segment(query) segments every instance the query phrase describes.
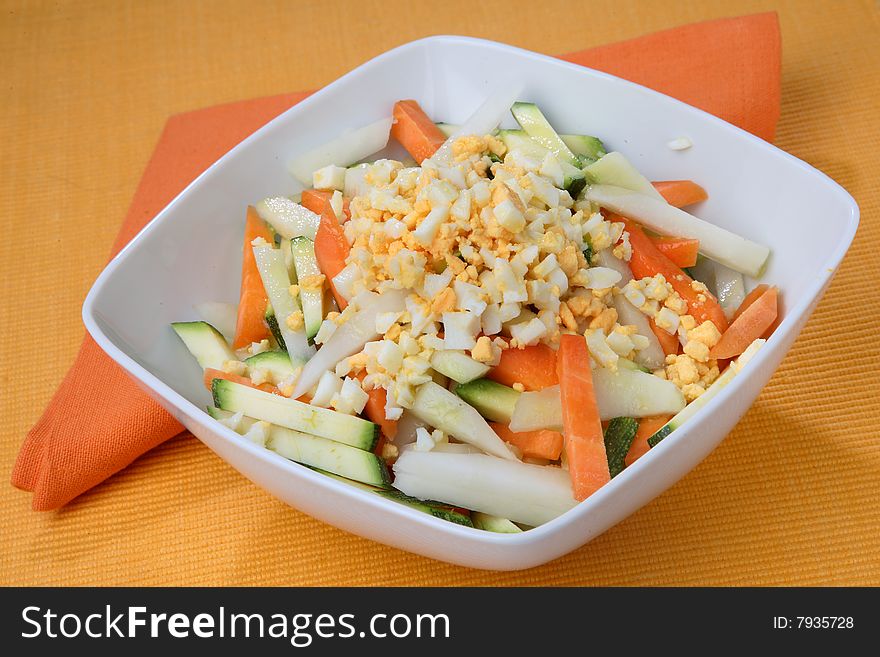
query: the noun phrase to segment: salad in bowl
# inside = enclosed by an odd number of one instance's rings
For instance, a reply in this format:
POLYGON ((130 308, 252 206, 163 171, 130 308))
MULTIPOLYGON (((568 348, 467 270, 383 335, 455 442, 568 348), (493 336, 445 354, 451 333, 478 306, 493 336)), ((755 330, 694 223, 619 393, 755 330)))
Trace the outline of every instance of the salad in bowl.
POLYGON ((195 307, 203 319, 171 325, 203 370, 214 400, 207 413, 242 436, 302 465, 442 519, 488 531, 514 534, 553 520, 595 492, 683 424, 736 376, 775 328, 778 314, 778 289, 757 284, 771 250, 684 211, 708 198, 705 189, 690 180, 650 182, 622 155, 589 134, 558 134, 536 104, 521 101, 499 103, 496 97, 460 126, 434 122, 413 99, 396 102, 390 116, 311 151, 290 164, 291 173, 308 187, 299 197, 269 197, 246 209, 238 307, 206 300, 195 307), (378 156, 392 139, 409 153, 404 160, 378 156), (511 113, 518 128, 498 128, 511 113))

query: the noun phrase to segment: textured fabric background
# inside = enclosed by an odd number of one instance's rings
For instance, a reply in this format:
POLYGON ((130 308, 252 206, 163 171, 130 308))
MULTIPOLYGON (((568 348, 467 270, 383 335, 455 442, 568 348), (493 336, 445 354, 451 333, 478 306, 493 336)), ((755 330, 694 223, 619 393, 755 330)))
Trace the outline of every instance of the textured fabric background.
MULTIPOLYGON (((486 573, 445 565, 352 537, 280 504, 236 474, 193 439, 174 439, 58 513, 32 514, 27 495, 0 484, 0 583, 41 584, 786 584, 880 584, 880 430, 880 388, 874 372, 879 360, 876 242, 880 236, 877 178, 880 20, 875 2, 742 2, 735 13, 778 9, 783 33, 783 105, 776 143, 835 177, 855 195, 864 216, 855 244, 812 321, 749 414, 711 457, 662 497, 587 546, 551 564, 522 573, 486 573)), ((0 204, 4 240, 0 240, 0 335, 2 422, 0 430, 0 477, 7 482, 15 453, 69 365, 82 336, 78 306, 100 268, 168 114, 234 100, 321 86, 363 60, 400 43, 432 33, 459 33, 496 39, 548 53, 572 51, 734 11, 722 0, 671 7, 665 2, 606 3, 442 3, 413 3, 394 11, 391 4, 365 1, 332 3, 3 3, 0 24, 4 102, 0 121, 3 149, 0 204)))

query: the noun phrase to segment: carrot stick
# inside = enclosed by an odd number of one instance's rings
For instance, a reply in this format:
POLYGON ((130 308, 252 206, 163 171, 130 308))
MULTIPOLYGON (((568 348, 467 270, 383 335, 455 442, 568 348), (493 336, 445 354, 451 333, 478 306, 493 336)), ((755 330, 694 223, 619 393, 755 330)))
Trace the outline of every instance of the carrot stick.
POLYGON ((769 287, 767 284, 759 284, 745 297, 735 312, 731 320, 734 321, 759 298, 769 287))
POLYGON ((649 326, 657 338, 665 355, 677 354, 679 350, 680 344, 679 340, 677 336, 669 333, 663 329, 657 327, 653 319, 648 318, 649 326))
POLYGON ((514 445, 520 449, 524 457, 541 458, 553 461, 559 459, 562 449, 564 440, 562 435, 558 432, 546 429, 522 432, 514 432, 506 425, 498 423, 490 423, 490 425, 503 440, 514 445))
POLYGON ((708 195, 704 188, 690 180, 675 180, 671 181, 663 181, 651 182, 655 188, 664 198, 669 204, 679 208, 700 202, 708 199, 708 195))
POLYGON ((347 301, 337 290, 332 280, 345 267, 350 248, 339 222, 329 203, 329 199, 316 190, 306 190, 302 195, 301 204, 308 209, 320 215, 321 219, 314 241, 315 253, 319 269, 326 277, 338 306, 342 311, 347 305, 347 301))
POLYGON ((402 100, 395 103, 393 110, 394 121, 391 130, 391 134, 410 154, 420 165, 424 159, 434 154, 446 140, 446 136, 425 113, 415 100, 402 100))
POLYGON ((250 378, 237 375, 214 369, 208 368, 204 370, 204 376, 203 381, 205 386, 208 390, 212 390, 212 383, 214 379, 223 379, 227 380, 264 391, 283 396, 276 386, 266 383, 255 385, 250 378))
POLYGON ((732 358, 738 356, 755 340, 761 337, 771 326, 775 322, 778 313, 777 304, 778 291, 776 287, 769 287, 740 314, 723 333, 720 340, 710 351, 710 357, 722 359, 732 358))
POLYGON ((728 323, 724 313, 714 296, 706 290, 695 290, 692 286, 693 280, 667 257, 661 253, 638 225, 629 218, 614 218, 625 223, 632 249, 632 255, 629 264, 636 278, 651 277, 659 273, 687 303, 689 313, 700 323, 711 320, 722 334, 727 328, 728 323))
POLYGON ((691 267, 696 265, 699 247, 699 240, 686 238, 655 236, 651 236, 650 239, 654 244, 656 248, 680 268, 691 267))
POLYGON ((258 342, 269 337, 269 330, 263 319, 268 299, 255 261, 251 242, 259 236, 269 242, 273 241, 272 235, 266 224, 259 216, 254 208, 249 206, 247 209, 243 249, 242 271, 239 303, 236 330, 232 346, 236 349, 245 347, 253 342, 258 342))
MULTIPOLYGON (((387 420, 385 409, 387 398, 386 390, 380 387, 367 391, 369 397, 364 408, 364 413, 369 420, 379 425, 383 436, 389 440, 393 440, 397 433, 398 425, 396 420, 387 420)), ((361 371, 356 377, 362 381, 366 375, 366 371, 361 371)), ((382 454, 378 450, 376 454, 382 454)))
POLYGON ((668 422, 672 416, 668 415, 644 417, 639 422, 639 426, 629 450, 625 458, 625 466, 628 467, 638 459, 650 450, 648 439, 668 422))
POLYGON ((610 480, 610 475, 605 448, 602 428, 594 391, 587 346, 583 336, 565 333, 561 337, 557 364, 560 386, 565 448, 575 499, 581 502, 610 480))
MULTIPOLYGON (((325 211, 332 211, 332 206, 330 202, 332 195, 332 191, 309 189, 302 192, 301 201, 302 206, 320 215, 325 211)), ((343 200, 343 217, 338 218, 340 224, 343 224, 350 219, 349 199, 344 197, 343 200)))
POLYGON ((491 369, 486 377, 510 387, 515 383, 521 383, 525 390, 536 391, 559 383, 556 368, 557 361, 556 352, 550 347, 542 343, 521 349, 513 348, 503 350, 501 356, 499 364, 491 369))

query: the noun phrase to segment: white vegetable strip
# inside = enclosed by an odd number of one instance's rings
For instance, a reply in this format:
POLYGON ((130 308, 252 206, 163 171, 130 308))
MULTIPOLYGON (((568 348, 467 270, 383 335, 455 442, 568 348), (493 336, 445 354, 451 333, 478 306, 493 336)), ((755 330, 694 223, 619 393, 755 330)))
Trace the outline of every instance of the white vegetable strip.
POLYGON ((301 236, 314 240, 321 218, 316 214, 290 199, 285 197, 271 197, 259 202, 255 207, 260 217, 272 226, 275 231, 285 238, 290 239, 301 236))
POLYGON ((293 362, 310 359, 315 352, 315 348, 309 345, 304 326, 296 330, 291 329, 286 320, 292 313, 301 311, 298 301, 290 294, 290 282, 283 252, 268 245, 253 246, 254 256, 265 290, 275 313, 279 329, 285 342, 286 348, 293 362))
POLYGON ((386 147, 393 118, 389 117, 348 132, 333 140, 323 144, 293 159, 289 164, 289 172, 305 185, 311 186, 313 171, 328 165, 347 166, 359 161, 386 147))
POLYGON ((544 429, 562 430, 562 414, 560 392, 560 385, 555 385, 539 391, 522 393, 518 398, 511 417, 510 429, 515 432, 520 432, 544 429))
POLYGON ((226 303, 209 301, 194 305, 194 309, 199 316, 206 322, 212 325, 222 334, 227 338, 232 339, 235 333, 237 322, 237 305, 226 303))
MULTIPOLYGON (((637 333, 647 339, 649 343, 649 347, 636 352, 636 360, 638 364, 653 370, 660 368, 664 364, 665 354, 645 315, 633 305, 622 295, 614 295, 612 304, 618 313, 618 323, 622 325, 632 325, 636 326, 637 333)), ((621 288, 634 278, 631 270, 626 262, 614 256, 608 248, 598 252, 597 259, 600 265, 616 270, 621 274, 621 278, 617 285, 621 288)))
POLYGON ((508 82, 499 86, 466 121, 454 131, 446 141, 430 159, 440 165, 448 165, 452 158, 451 145, 459 135, 485 135, 495 130, 502 120, 509 112, 511 107, 521 94, 523 87, 521 83, 508 82))
POLYGON ((672 382, 638 370, 619 368, 616 372, 606 368, 599 367, 592 370, 595 395, 601 418, 606 421, 617 417, 643 417, 679 413, 685 406, 685 400, 681 392, 672 382))
POLYGON ((403 312, 405 308, 405 300, 409 290, 392 290, 380 295, 370 292, 357 296, 354 302, 359 310, 336 330, 321 348, 304 367, 292 396, 296 399, 314 386, 324 372, 335 368, 342 359, 361 351, 366 343, 378 337, 375 327, 377 317, 380 313, 391 312, 403 312))
POLYGON ((428 428, 428 425, 411 411, 408 409, 404 409, 400 419, 398 421, 397 428, 397 432, 393 441, 399 448, 415 442, 417 429, 422 428, 428 428))
POLYGON ((459 440, 473 445, 488 453, 503 459, 516 460, 516 458, 507 446, 488 424, 478 411, 453 393, 433 382, 427 382, 420 386, 416 392, 411 411, 429 425, 441 430, 459 440))
POLYGON ((559 467, 533 465, 515 461, 505 460, 482 454, 467 454, 436 452, 422 452, 406 449, 394 464, 395 479, 394 486, 406 494, 423 499, 431 499, 535 526, 548 522, 576 505, 571 490, 571 482, 567 472, 559 467))
POLYGON ((769 248, 746 239, 715 225, 702 220, 682 210, 648 196, 618 187, 603 185, 591 185, 586 192, 586 198, 605 208, 638 221, 657 233, 700 240, 700 253, 742 273, 756 278, 760 276, 770 252, 769 248))
POLYGON ((666 203, 662 196, 645 176, 640 173, 621 153, 612 151, 608 153, 595 162, 585 167, 584 172, 593 183, 617 186, 647 195, 666 203))
MULTIPOLYGON (((619 417, 643 417, 665 414, 674 414, 684 409, 685 401, 681 393, 673 383, 642 371, 621 367, 616 372, 607 368, 597 367, 592 370, 595 395, 600 416, 603 421, 619 417)), ((510 427, 512 431, 528 431, 544 429, 561 430, 561 402, 558 385, 540 391, 522 393, 518 399, 511 420, 510 427)))
POLYGON ((719 303, 727 318, 731 319, 734 313, 742 303, 745 297, 745 287, 742 274, 722 264, 712 261, 708 261, 714 269, 715 279, 714 291, 719 303))

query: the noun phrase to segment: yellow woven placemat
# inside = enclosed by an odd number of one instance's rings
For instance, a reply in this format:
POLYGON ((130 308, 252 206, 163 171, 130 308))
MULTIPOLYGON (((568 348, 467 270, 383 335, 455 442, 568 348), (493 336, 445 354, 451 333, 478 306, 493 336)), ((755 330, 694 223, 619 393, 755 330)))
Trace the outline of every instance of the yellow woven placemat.
POLYGON ((571 51, 693 21, 724 16, 732 10, 721 0, 672 7, 661 1, 606 4, 481 2, 409 3, 395 14, 387 3, 363 0, 337 3, 170 2, 0 3, 0 81, 6 93, 0 114, 2 142, 0 273, 0 400, 0 584, 297 584, 312 585, 621 584, 880 584, 880 385, 874 371, 880 363, 877 247, 880 231, 878 111, 880 107, 880 16, 875 2, 741 2, 737 14, 778 9, 783 33, 783 107, 776 143, 835 177, 858 199, 863 221, 851 251, 812 320, 750 412, 716 452, 669 492, 589 545, 549 565, 519 573, 487 573, 442 564, 350 536, 282 505, 242 478, 193 439, 173 439, 59 513, 31 513, 29 496, 5 485, 23 435, 39 415, 75 354, 82 335, 78 306, 100 269, 144 166, 168 114, 232 100, 318 87, 378 52, 426 34, 463 32, 550 53, 571 51))

